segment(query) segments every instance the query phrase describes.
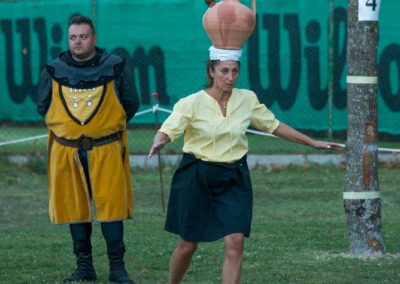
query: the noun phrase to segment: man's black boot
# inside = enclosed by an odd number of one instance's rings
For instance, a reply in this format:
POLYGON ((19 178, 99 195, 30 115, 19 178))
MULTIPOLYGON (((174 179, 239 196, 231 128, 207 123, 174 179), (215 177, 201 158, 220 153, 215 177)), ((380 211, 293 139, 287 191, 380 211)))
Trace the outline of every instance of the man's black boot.
POLYGON ((63 282, 86 281, 90 281, 94 282, 97 278, 96 273, 93 266, 93 261, 91 251, 91 246, 90 242, 74 242, 74 253, 77 259, 76 264, 77 262, 77 267, 75 271, 68 277, 62 280, 63 282))
POLYGON ((110 270, 109 279, 110 283, 117 283, 134 284, 133 280, 129 277, 127 272, 125 266, 123 258, 125 251, 125 245, 121 242, 113 242, 107 244, 107 252, 110 264, 110 270))

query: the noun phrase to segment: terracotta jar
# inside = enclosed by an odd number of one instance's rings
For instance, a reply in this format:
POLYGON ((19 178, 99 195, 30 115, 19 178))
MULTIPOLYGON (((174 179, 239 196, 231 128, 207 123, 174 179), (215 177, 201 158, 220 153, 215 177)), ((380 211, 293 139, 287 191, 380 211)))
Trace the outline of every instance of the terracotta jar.
POLYGON ((241 49, 244 44, 254 30, 255 24, 256 5, 255 0, 252 0, 252 11, 245 5, 241 4, 239 0, 223 0, 215 4, 215 1, 206 1, 209 7, 203 16, 203 26, 214 46, 221 49, 241 49))

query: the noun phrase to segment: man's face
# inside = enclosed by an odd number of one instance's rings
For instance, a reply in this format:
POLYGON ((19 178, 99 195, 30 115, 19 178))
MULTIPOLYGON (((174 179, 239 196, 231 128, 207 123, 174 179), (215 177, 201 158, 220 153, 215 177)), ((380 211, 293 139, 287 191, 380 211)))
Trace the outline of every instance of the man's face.
POLYGON ((91 27, 87 24, 74 24, 69 27, 68 34, 68 39, 69 49, 71 53, 73 58, 78 61, 85 61, 91 59, 95 55, 96 37, 92 32, 91 27))

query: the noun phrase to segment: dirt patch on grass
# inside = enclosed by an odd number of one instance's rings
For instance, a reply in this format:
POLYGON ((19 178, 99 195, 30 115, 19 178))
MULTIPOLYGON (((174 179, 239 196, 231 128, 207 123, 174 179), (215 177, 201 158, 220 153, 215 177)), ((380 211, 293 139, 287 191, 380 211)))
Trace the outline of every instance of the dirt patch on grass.
POLYGON ((362 256, 354 256, 349 253, 334 253, 320 252, 316 252, 314 257, 318 260, 331 260, 335 258, 353 259, 360 260, 366 260, 364 261, 373 260, 380 260, 384 259, 391 260, 400 259, 400 253, 388 253, 382 254, 378 253, 362 256))

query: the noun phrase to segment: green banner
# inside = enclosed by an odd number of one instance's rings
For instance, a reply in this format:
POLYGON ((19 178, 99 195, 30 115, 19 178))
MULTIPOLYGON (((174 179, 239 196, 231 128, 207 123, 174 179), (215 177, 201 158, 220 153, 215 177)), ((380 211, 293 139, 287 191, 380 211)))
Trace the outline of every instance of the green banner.
MULTIPOLYGON (((205 69, 210 43, 202 27, 202 17, 207 8, 202 0, 130 0, 76 1, 72 0, 44 1, 34 1, 0 2, 0 77, 3 83, 0 87, 0 121, 27 122, 42 120, 36 112, 35 101, 40 71, 43 66, 67 47, 67 22, 72 15, 79 13, 92 17, 96 25, 98 46, 125 57, 134 75, 136 88, 141 100, 141 111, 149 109, 153 106, 152 92, 157 92, 161 108, 170 109, 177 100, 199 90, 205 84, 205 69)), ((257 24, 256 29, 244 48, 238 87, 254 90, 261 101, 271 108, 279 119, 299 129, 326 130, 331 125, 334 131, 347 129, 346 74, 346 32, 347 0, 335 0, 332 49, 333 53, 333 73, 332 122, 328 121, 329 39, 329 21, 330 11, 329 0, 271 0, 257 2, 257 24)), ((400 2, 396 0, 382 1, 379 22, 380 26, 378 115, 379 131, 400 135, 400 128, 396 126, 400 109, 400 44, 397 39, 400 25, 396 15, 400 8, 400 2)), ((154 123, 154 117, 151 112, 134 118, 133 123, 154 123)), ((247 6, 251 6, 251 0, 240 1, 247 6)), ((163 119, 168 115, 162 112, 159 117, 163 119)))

